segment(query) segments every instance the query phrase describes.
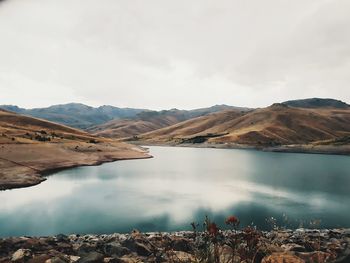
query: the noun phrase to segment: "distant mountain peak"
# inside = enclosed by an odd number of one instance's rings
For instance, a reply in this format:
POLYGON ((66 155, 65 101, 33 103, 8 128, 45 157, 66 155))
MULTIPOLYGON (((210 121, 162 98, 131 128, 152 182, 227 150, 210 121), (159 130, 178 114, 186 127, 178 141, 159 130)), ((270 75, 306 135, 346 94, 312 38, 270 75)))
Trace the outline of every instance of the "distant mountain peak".
POLYGON ((275 103, 270 106, 272 108, 287 108, 290 106, 288 104, 282 103, 275 103))
POLYGON ((287 105, 291 107, 304 108, 320 108, 324 107, 335 108, 342 108, 340 109, 349 108, 350 106, 348 104, 340 100, 333 99, 327 98, 310 98, 308 99, 292 100, 284 102, 281 104, 287 105))

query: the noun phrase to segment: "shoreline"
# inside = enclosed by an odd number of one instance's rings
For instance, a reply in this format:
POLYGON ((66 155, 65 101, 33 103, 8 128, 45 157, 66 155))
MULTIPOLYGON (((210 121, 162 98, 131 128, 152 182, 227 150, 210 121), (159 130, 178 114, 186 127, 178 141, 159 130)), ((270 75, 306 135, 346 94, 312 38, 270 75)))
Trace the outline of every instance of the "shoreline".
MULTIPOLYGON (((58 145, 50 144, 56 146, 46 150, 54 152, 52 157, 41 162, 40 158, 47 153, 40 153, 39 160, 20 160, 12 161, 5 153, 5 157, 0 155, 0 167, 3 167, 2 163, 6 162, 4 172, 0 173, 0 191, 29 187, 37 185, 47 180, 46 177, 63 170, 86 166, 98 166, 105 163, 126 160, 145 159, 152 158, 147 149, 141 146, 185 147, 196 148, 231 149, 255 150, 265 152, 288 153, 321 154, 350 156, 350 145, 332 146, 326 145, 290 145, 270 147, 262 147, 238 144, 216 144, 212 143, 190 144, 160 143, 137 141, 129 141, 127 142, 137 147, 136 149, 127 144, 122 143, 123 149, 116 148, 110 144, 106 145, 102 144, 98 146, 93 147, 97 148, 92 151, 80 152, 79 154, 85 154, 84 158, 74 156, 71 151, 76 151, 76 147, 67 147, 67 144, 58 145), (56 160, 57 148, 64 148, 65 151, 69 150, 69 154, 62 160, 56 160), (11 171, 8 166, 12 167, 11 171), (12 176, 16 178, 9 178, 12 176)), ((19 148, 32 146, 31 144, 7 144, 19 148)), ((91 145, 88 146, 79 144, 81 148, 91 147, 91 145)), ((71 144, 76 146, 76 143, 71 144)), ((58 154, 62 154, 62 151, 58 154)))
MULTIPOLYGON (((72 169, 80 167, 97 166, 104 165, 102 164, 109 163, 119 161, 135 160, 142 159, 149 159, 154 157, 153 156, 151 156, 147 157, 123 158, 111 159, 103 161, 97 161, 96 163, 88 164, 77 164, 69 166, 62 167, 52 168, 46 170, 38 171, 38 173, 31 175, 34 176, 40 176, 42 180, 41 180, 37 182, 30 183, 26 183, 15 185, 10 184, 6 185, 6 183, 0 184, 0 192, 3 191, 9 190, 18 189, 29 187, 41 184, 41 183, 46 181, 47 179, 46 177, 53 175, 61 171, 72 169)), ((26 174, 29 175, 31 174, 26 174)))
POLYGON ((225 149, 248 150, 252 150, 264 152, 292 153, 316 154, 333 155, 350 156, 350 145, 341 145, 337 146, 331 145, 287 145, 268 147, 263 147, 248 145, 228 143, 227 144, 207 143, 193 144, 185 143, 181 144, 169 143, 160 143, 137 141, 128 141, 128 143, 139 146, 152 146, 175 147, 202 148, 225 149))
POLYGON ((55 236, 37 237, 16 237, 0 238, 0 263, 11 262, 47 263, 58 262, 68 263, 77 262, 120 262, 124 263, 133 262, 208 262, 202 256, 217 255, 221 262, 232 262, 228 260, 235 258, 235 262, 247 261, 256 263, 289 262, 301 263, 306 262, 333 262, 342 263, 349 262, 350 256, 350 229, 277 229, 269 231, 259 231, 253 228, 246 228, 242 230, 233 230, 218 231, 213 234, 207 231, 201 232, 190 231, 141 233, 135 230, 127 234, 121 234, 117 233, 96 235, 95 234, 79 235, 75 234, 67 235, 60 234, 55 236))
MULTIPOLYGON (((136 148, 122 143, 123 148, 118 148, 119 146, 104 145, 96 146, 95 151, 75 153, 76 147, 77 147, 75 142, 73 147, 67 147, 67 144, 56 146, 58 145, 46 145, 43 147, 50 147, 55 152, 51 158, 41 159, 46 153, 38 152, 38 160, 18 160, 14 161, 9 158, 2 158, 0 155, 0 167, 4 167, 3 171, 0 174, 0 191, 24 188, 34 186, 46 181, 48 176, 67 169, 72 169, 77 167, 92 166, 98 166, 106 163, 118 161, 144 159, 154 158, 152 157, 145 148, 139 147, 136 148), (59 158, 55 154, 62 154, 59 158), (108 148, 108 152, 104 150, 108 148)), ((29 144, 27 145, 24 144, 20 145, 11 145, 15 150, 19 151, 29 147, 33 145, 29 144)), ((86 146, 83 144, 79 144, 80 147, 86 146)), ((37 150, 36 148, 30 150, 33 151, 37 150)), ((90 145, 86 147, 91 147, 90 145)))

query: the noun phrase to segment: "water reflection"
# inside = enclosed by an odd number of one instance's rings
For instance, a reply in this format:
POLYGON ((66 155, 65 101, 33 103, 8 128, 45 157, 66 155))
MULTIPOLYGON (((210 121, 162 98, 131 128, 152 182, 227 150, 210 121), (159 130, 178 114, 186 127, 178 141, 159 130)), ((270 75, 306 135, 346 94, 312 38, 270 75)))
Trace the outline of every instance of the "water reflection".
POLYGON ((307 222, 312 219, 321 219, 323 227, 334 227, 339 226, 350 227, 350 215, 349 208, 350 194, 347 190, 350 184, 350 163, 348 157, 339 156, 270 153, 242 150, 197 149, 189 148, 151 147, 151 152, 155 158, 147 160, 139 160, 110 163, 95 167, 84 167, 63 171, 49 177, 45 183, 29 188, 0 192, 0 236, 19 235, 47 235, 61 233, 95 233, 128 232, 134 228, 144 231, 167 231, 189 229, 189 223, 193 221, 201 221, 207 213, 220 224, 227 215, 232 214, 239 216, 243 224, 253 223, 262 228, 268 228, 265 218, 273 216, 282 222, 282 214, 286 213, 289 217, 282 224, 295 228, 303 221, 307 222))

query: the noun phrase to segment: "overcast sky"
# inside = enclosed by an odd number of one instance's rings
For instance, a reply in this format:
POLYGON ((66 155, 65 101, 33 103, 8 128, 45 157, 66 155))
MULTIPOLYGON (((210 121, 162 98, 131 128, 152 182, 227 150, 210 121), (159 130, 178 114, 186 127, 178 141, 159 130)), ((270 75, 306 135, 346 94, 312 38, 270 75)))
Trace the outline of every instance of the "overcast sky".
POLYGON ((146 0, 6 0, 0 2, 0 104, 14 104, 24 107, 39 107, 70 102, 80 102, 94 106, 107 105, 148 108, 154 109, 177 108, 189 109, 224 103, 239 106, 259 107, 285 100, 312 97, 330 97, 350 102, 350 0, 146 0))

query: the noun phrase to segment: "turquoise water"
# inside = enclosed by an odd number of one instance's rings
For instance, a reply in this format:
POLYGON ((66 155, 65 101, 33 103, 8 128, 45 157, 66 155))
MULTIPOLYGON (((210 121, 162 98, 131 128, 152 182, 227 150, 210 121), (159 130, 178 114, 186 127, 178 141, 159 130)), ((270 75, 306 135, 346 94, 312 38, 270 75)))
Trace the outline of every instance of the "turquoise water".
POLYGON ((272 225, 265 220, 270 217, 274 217, 279 225, 289 227, 308 226, 311 220, 321 220, 320 227, 350 227, 350 157, 345 156, 263 152, 247 150, 150 147, 150 153, 155 157, 151 159, 114 162, 92 167, 83 167, 62 171, 48 177, 47 181, 37 186, 0 192, 0 236, 31 235, 48 235, 62 233, 97 233, 128 232, 135 228, 144 231, 167 231, 191 229, 190 223, 194 221, 202 223, 205 215, 209 216, 223 227, 224 217, 233 214, 240 218, 242 226, 252 223, 262 229, 267 229, 272 225))

